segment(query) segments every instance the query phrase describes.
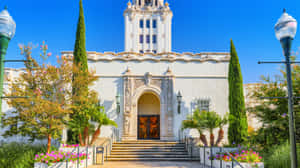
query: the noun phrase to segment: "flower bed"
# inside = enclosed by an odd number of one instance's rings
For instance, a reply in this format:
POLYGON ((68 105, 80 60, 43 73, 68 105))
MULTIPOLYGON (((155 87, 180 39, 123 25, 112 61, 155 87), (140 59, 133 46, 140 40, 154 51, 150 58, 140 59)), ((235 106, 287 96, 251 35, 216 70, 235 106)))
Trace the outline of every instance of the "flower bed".
POLYGON ((47 154, 41 153, 36 155, 35 158, 35 168, 46 168, 50 166, 54 168, 57 167, 64 165, 65 168, 66 166, 66 160, 68 163, 68 167, 71 166, 76 165, 79 160, 79 164, 83 166, 81 167, 84 167, 85 160, 91 158, 85 153, 75 153, 60 151, 53 151, 50 153, 45 153, 47 154))
POLYGON ((213 163, 213 167, 218 168, 222 163, 222 167, 230 168, 234 168, 241 167, 235 162, 233 162, 231 157, 232 157, 237 161, 245 168, 264 168, 264 164, 262 162, 262 158, 259 154, 259 153, 252 150, 237 150, 239 151, 231 152, 227 152, 230 154, 224 153, 218 153, 209 157, 210 162, 208 163, 213 163))
POLYGON ((41 154, 36 155, 35 160, 35 168, 47 168, 51 165, 51 168, 57 168, 61 167, 66 168, 72 168, 77 167, 77 161, 79 158, 79 168, 87 166, 92 165, 96 155, 94 155, 95 153, 95 148, 91 147, 81 147, 77 144, 70 145, 66 144, 62 144, 58 151, 54 151, 48 154, 41 153, 41 154), (65 159, 68 158, 66 163, 65 159))

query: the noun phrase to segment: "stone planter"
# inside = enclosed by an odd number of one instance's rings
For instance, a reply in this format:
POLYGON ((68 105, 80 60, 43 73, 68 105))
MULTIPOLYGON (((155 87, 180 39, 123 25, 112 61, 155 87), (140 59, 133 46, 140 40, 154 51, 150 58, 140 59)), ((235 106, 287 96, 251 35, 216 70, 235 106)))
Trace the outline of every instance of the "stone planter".
POLYGON ((205 162, 205 164, 210 166, 211 164, 211 162, 209 158, 212 154, 212 156, 217 154, 217 153, 222 151, 223 152, 230 152, 238 150, 238 148, 227 148, 215 147, 209 148, 211 147, 200 147, 200 163, 204 164, 205 162))
MULTIPOLYGON (((264 168, 264 163, 260 162, 258 163, 241 163, 241 165, 245 168, 264 168)), ((234 168, 238 168, 236 167, 238 166, 234 167, 234 168)))
MULTIPOLYGON (((36 163, 34 164, 34 168, 77 168, 77 163, 68 162, 68 165, 67 162, 57 162, 59 163, 55 163, 50 166, 46 165, 48 164, 42 163, 36 163)), ((78 168, 86 168, 85 163, 81 163, 78 168)))
POLYGON ((34 168, 48 168, 48 165, 44 163, 34 163, 34 168))
MULTIPOLYGON (((245 168, 264 168, 264 163, 260 162, 258 163, 239 163, 245 168)), ((235 168, 239 168, 241 167, 234 162, 233 164, 233 167, 232 166, 232 162, 227 162, 223 161, 222 168, 235 168)))

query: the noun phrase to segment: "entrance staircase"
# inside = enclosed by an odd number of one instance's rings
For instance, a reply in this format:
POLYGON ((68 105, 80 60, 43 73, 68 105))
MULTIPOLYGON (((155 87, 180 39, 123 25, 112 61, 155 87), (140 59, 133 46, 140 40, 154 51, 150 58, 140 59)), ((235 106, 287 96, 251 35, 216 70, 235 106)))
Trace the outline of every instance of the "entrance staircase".
POLYGON ((139 141, 129 141, 117 142, 112 145, 112 150, 110 154, 107 158, 108 161, 186 161, 197 160, 197 158, 193 158, 189 155, 184 143, 180 143, 175 141, 169 142, 164 141, 146 140, 141 140, 139 141))

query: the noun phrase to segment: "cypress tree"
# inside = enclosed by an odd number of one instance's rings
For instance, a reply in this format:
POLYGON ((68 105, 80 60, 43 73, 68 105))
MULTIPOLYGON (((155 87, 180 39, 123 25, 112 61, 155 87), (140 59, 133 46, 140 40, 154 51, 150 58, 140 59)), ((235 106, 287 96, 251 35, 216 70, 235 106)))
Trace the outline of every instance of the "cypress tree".
POLYGON ((229 83, 229 108, 230 114, 229 118, 228 139, 230 144, 241 144, 246 141, 246 139, 248 135, 248 128, 247 117, 246 113, 244 97, 243 88, 243 82, 240 65, 238 56, 234 45, 232 39, 231 41, 231 48, 230 52, 231 56, 229 67, 228 81, 229 83))
POLYGON ((77 27, 76 38, 73 56, 73 63, 76 65, 80 65, 78 64, 82 65, 80 66, 82 70, 87 70, 88 68, 87 58, 86 47, 86 38, 85 29, 84 12, 83 7, 82 0, 80 0, 80 6, 79 17, 77 27))
MULTIPOLYGON (((84 72, 82 73, 73 71, 73 76, 72 90, 73 96, 73 104, 75 107, 73 111, 73 113, 71 117, 76 117, 77 112, 76 109, 76 104, 80 103, 78 99, 77 101, 79 95, 86 95, 83 93, 88 93, 88 86, 83 86, 75 83, 76 79, 85 80, 85 78, 88 78, 88 65, 87 61, 86 44, 85 24, 83 7, 82 0, 80 0, 79 5, 79 17, 77 25, 76 38, 73 55, 73 65, 79 67, 81 72, 84 72)), ((71 131, 73 130, 68 130, 68 143, 78 143, 79 141, 78 137, 78 133, 71 131)))

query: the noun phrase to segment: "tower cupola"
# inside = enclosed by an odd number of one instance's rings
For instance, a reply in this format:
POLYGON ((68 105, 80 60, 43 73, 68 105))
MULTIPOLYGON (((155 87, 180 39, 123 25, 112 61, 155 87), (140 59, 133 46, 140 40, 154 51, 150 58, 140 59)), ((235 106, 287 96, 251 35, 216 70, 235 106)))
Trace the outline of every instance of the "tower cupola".
POLYGON ((151 53, 171 52, 171 30, 172 20, 173 14, 169 7, 169 4, 162 0, 132 0, 132 4, 130 1, 127 5, 127 8, 124 13, 125 21, 125 52, 151 53))

